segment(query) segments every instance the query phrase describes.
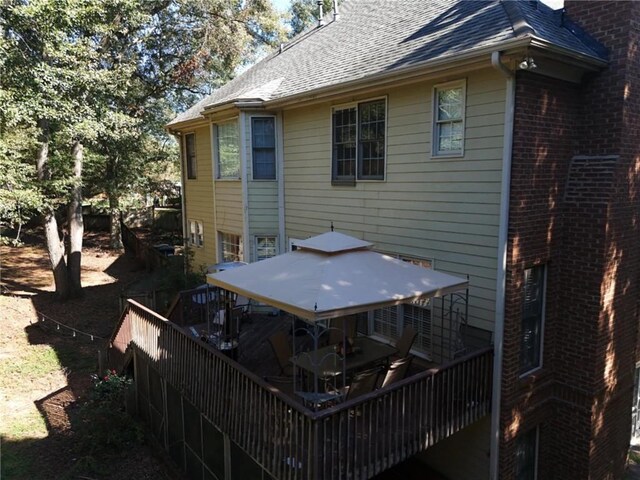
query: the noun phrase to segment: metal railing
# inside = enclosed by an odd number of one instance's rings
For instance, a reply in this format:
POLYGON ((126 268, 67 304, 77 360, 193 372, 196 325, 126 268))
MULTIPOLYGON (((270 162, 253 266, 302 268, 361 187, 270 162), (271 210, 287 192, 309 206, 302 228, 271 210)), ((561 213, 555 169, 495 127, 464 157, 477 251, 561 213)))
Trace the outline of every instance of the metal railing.
POLYGON ((169 383, 179 390, 211 422, 224 432, 270 474, 279 479, 367 479, 421 451, 481 418, 490 412, 493 347, 477 351, 441 367, 422 372, 393 385, 315 413, 295 402, 276 388, 213 348, 187 335, 169 321, 134 301, 130 301, 112 337, 109 360, 114 368, 121 368, 129 345, 169 383))

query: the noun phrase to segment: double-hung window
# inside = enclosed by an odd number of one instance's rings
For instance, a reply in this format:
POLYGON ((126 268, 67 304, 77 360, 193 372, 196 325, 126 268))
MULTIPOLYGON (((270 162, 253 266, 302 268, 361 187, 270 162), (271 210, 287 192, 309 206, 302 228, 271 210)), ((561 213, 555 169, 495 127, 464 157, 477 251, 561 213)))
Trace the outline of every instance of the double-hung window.
POLYGON ((187 177, 189 179, 197 179, 196 160, 196 155, 195 134, 191 133, 185 135, 184 140, 184 156, 186 165, 187 177))
POLYGON ((332 115, 332 182, 338 184, 353 184, 356 180, 384 180, 385 172, 386 147, 385 143, 386 131, 386 99, 382 99, 359 103, 354 106, 334 108, 332 115))
POLYGON ((237 121, 230 122, 217 125, 217 156, 218 178, 223 179, 236 179, 240 177, 240 156, 238 126, 237 121))
POLYGON ((273 257, 277 255, 277 236, 255 236, 256 248, 256 261, 267 259, 273 257))
POLYGON ((219 233, 220 251, 220 255, 223 262, 242 261, 243 254, 242 251, 242 244, 241 237, 238 235, 228 233, 220 232, 219 233))
POLYGON ((189 220, 189 243, 194 246, 199 246, 199 247, 203 246, 204 242, 203 229, 203 223, 199 221, 189 220))
POLYGON ((520 373, 523 374, 540 367, 542 363, 542 351, 543 331, 545 300, 545 265, 539 265, 534 267, 525 269, 524 276, 523 307, 521 329, 520 373))
POLYGON ((272 180, 276 179, 276 151, 275 128, 275 117, 252 117, 251 123, 253 179, 268 180, 272 180))
POLYGON ((464 81, 450 84, 436 86, 434 90, 433 149, 433 155, 463 155, 464 149, 465 90, 466 90, 464 81))

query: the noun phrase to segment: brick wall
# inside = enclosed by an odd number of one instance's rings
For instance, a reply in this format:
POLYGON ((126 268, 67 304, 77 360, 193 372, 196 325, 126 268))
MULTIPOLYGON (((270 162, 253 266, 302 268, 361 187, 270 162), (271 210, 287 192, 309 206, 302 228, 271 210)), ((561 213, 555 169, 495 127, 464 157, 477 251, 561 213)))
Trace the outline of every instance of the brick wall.
POLYGON ((579 87, 530 73, 518 73, 517 80, 509 237, 502 393, 500 471, 502 479, 514 478, 514 438, 538 424, 540 428, 539 479, 622 478, 630 431, 630 413, 635 361, 638 351, 638 282, 640 278, 639 238, 640 150, 640 69, 637 50, 640 19, 640 2, 565 1, 569 16, 609 48, 610 66, 605 71, 587 76, 579 87), (541 262, 547 265, 547 302, 545 323, 543 368, 521 379, 518 374, 523 269, 541 262))
MULTIPOLYGON (((555 406, 550 400, 553 396, 555 361, 558 337, 557 328, 563 321, 559 282, 561 262, 563 200, 567 176, 577 140, 577 133, 574 127, 578 121, 580 93, 575 85, 526 72, 519 72, 516 79, 516 109, 512 161, 505 314, 501 425, 503 434, 500 451, 501 478, 513 478, 515 465, 514 440, 518 435, 540 424, 540 464, 545 465, 550 462, 541 461, 554 453, 556 433, 545 421, 554 416, 555 406), (547 305, 545 316, 543 367, 532 375, 520 379, 519 362, 521 334, 522 290, 525 269, 538 264, 547 264, 547 305)), ((583 464, 589 459, 584 454, 583 464)))

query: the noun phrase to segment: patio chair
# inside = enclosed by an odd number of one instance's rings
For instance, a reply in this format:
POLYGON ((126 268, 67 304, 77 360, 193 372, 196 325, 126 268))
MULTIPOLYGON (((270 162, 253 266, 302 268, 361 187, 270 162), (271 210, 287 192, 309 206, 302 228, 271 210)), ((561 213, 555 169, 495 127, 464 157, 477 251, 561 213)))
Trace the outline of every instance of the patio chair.
POLYGON ((417 331, 410 325, 409 325, 404 328, 401 337, 397 341, 395 346, 398 350, 397 357, 402 358, 406 357, 409 353, 417 335, 417 331))
POLYGON ((282 375, 291 376, 293 375, 293 367, 289 360, 294 355, 290 346, 288 337, 286 333, 281 331, 271 336, 268 339, 278 362, 280 368, 280 372, 282 375))
POLYGON ((248 298, 241 295, 237 295, 235 301, 234 309, 240 312, 241 323, 247 323, 251 321, 251 302, 248 298))
POLYGON ((348 388, 345 399, 346 401, 364 395, 373 391, 377 384, 380 372, 380 368, 375 368, 367 370, 358 373, 354 376, 349 387, 348 388))
POLYGON ((334 345, 343 341, 345 336, 353 338, 356 336, 357 319, 352 316, 348 317, 341 317, 331 320, 329 331, 328 345, 334 345))
POLYGON ((401 380, 405 378, 408 372, 408 370, 414 357, 410 355, 399 359, 392 362, 389 368, 386 373, 383 381, 381 387, 382 388, 389 385, 401 380))

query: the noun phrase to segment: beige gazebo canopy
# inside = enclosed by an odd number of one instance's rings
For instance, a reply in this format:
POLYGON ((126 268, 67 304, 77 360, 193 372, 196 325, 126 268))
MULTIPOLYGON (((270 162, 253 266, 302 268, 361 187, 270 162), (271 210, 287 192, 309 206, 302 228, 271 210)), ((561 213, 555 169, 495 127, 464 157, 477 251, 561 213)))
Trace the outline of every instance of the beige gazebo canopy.
POLYGON ((412 264, 371 250, 372 244, 337 232, 329 232, 298 243, 297 250, 268 259, 230 270, 207 275, 208 283, 273 306, 311 322, 333 318, 412 301, 449 294, 468 287, 467 280, 412 264))

